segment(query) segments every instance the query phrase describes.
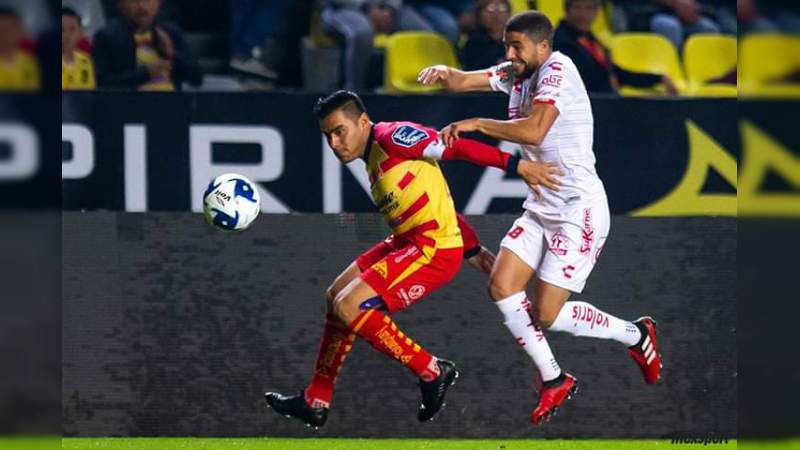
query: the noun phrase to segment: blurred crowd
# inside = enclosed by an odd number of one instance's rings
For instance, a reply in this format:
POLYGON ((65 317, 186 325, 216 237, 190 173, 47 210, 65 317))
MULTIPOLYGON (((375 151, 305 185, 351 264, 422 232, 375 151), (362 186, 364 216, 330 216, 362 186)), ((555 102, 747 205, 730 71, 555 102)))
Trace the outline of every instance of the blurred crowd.
MULTIPOLYGON (((513 13, 529 8, 545 10, 546 4, 558 3, 564 15, 553 18, 556 29, 554 47, 575 60, 591 92, 614 93, 620 85, 641 86, 660 85, 668 93, 678 92, 674 82, 667 73, 648 73, 622 69, 611 60, 607 36, 598 34, 596 24, 601 20, 609 33, 646 32, 664 36, 680 54, 689 36, 700 34, 739 36, 750 33, 800 33, 800 14, 794 1, 722 0, 368 0, 62 0, 61 11, 62 89, 211 90, 276 89, 326 89, 340 86, 358 91, 383 89, 383 54, 393 34, 412 31, 437 34, 449 43, 464 70, 483 69, 504 60, 503 25, 513 13)), ((40 43, 54 39, 54 13, 43 0, 0 0, 0 90, 36 90, 47 77, 54 77, 52 65, 43 59, 40 43)), ((736 69, 717 80, 736 84, 736 69)))

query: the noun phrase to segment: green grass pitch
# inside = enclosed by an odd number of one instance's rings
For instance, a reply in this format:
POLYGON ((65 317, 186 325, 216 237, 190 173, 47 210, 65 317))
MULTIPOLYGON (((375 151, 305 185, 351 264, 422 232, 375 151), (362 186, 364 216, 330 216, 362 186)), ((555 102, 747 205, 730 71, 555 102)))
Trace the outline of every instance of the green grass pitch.
POLYGON ((735 440, 729 440, 727 444, 712 444, 704 446, 700 444, 674 444, 669 440, 606 440, 600 439, 560 440, 508 439, 396 439, 288 438, 94 438, 64 438, 62 442, 62 450, 106 449, 143 450, 147 449, 170 450, 298 450, 365 450, 369 449, 392 450, 522 450, 526 449, 549 450, 634 450, 694 448, 701 447, 713 449, 736 449, 737 445, 735 440))

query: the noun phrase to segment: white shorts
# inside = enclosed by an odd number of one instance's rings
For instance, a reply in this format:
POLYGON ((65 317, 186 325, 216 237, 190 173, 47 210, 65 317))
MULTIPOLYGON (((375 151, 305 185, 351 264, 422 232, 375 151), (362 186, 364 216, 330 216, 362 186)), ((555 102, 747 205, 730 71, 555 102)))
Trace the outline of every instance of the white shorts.
POLYGON ((576 293, 582 292, 588 278, 602 250, 610 230, 610 215, 606 197, 602 196, 595 200, 568 207, 557 217, 541 215, 526 210, 524 214, 516 220, 500 244, 518 256, 536 272, 539 279, 576 293))

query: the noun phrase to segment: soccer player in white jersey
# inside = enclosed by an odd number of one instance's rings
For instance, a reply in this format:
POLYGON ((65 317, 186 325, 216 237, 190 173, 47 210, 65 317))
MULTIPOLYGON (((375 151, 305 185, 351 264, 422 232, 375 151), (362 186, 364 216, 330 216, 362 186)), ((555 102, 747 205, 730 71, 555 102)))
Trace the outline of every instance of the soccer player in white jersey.
POLYGON ((653 385, 660 379, 661 357, 657 347, 655 320, 646 316, 631 322, 613 316, 584 301, 567 301, 572 293, 580 293, 601 252, 610 228, 610 214, 604 187, 596 172, 593 148, 593 118, 591 104, 579 73, 569 57, 552 49, 553 26, 546 16, 536 11, 527 11, 510 18, 505 27, 506 62, 483 71, 466 72, 440 65, 424 68, 417 79, 424 85, 439 83, 448 91, 501 91, 509 95, 508 120, 473 118, 452 123, 441 130, 440 137, 448 147, 463 132, 479 132, 491 137, 521 144, 524 159, 555 165, 561 174, 557 188, 544 183, 533 186, 523 205, 524 213, 516 220, 503 240, 489 282, 489 293, 504 316, 505 324, 538 368, 540 387, 539 402, 530 417, 534 425, 548 420, 577 389, 576 377, 561 371, 542 330, 562 331, 575 335, 616 340, 628 347, 628 353, 640 367, 646 382, 653 385), (534 299, 528 300, 525 289, 535 279, 534 299))

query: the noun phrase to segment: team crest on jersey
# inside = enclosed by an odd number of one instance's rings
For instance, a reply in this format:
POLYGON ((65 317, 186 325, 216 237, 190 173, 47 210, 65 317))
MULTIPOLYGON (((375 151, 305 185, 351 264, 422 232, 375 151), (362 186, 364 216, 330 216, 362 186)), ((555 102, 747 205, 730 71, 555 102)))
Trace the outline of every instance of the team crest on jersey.
POLYGON ((393 133, 391 137, 393 142, 398 145, 408 148, 413 146, 423 140, 428 138, 429 136, 427 132, 421 129, 408 125, 404 125, 397 128, 393 133))

